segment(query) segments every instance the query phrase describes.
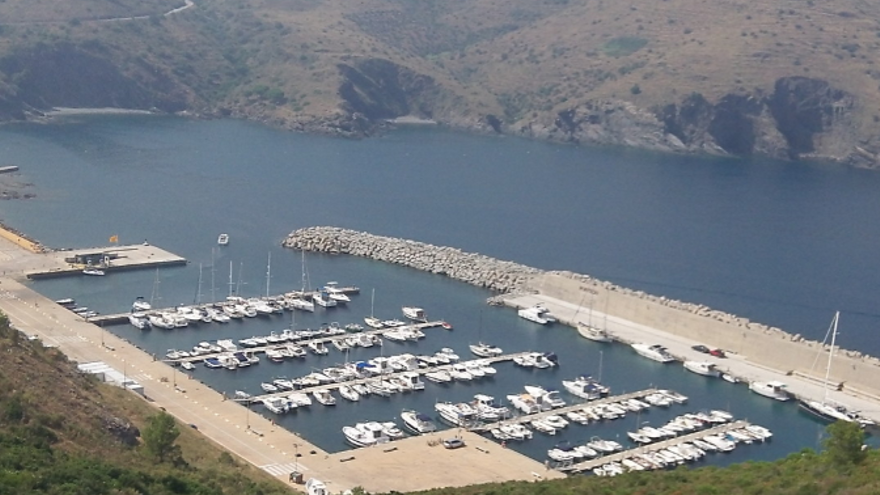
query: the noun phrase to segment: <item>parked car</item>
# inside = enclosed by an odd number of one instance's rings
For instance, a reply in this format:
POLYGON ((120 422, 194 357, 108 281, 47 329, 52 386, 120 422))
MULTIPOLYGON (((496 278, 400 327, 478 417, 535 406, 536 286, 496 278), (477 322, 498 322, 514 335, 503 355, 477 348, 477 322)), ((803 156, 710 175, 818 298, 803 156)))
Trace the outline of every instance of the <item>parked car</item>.
POLYGON ((700 344, 692 346, 693 351, 694 350, 703 353, 710 353, 710 349, 707 346, 700 344))
POLYGON ((459 438, 452 438, 443 440, 443 446, 447 449, 455 449, 460 448, 465 446, 465 442, 459 438))
POLYGON ((709 354, 716 357, 722 358, 726 357, 726 355, 724 351, 720 349, 713 349, 709 351, 709 354))

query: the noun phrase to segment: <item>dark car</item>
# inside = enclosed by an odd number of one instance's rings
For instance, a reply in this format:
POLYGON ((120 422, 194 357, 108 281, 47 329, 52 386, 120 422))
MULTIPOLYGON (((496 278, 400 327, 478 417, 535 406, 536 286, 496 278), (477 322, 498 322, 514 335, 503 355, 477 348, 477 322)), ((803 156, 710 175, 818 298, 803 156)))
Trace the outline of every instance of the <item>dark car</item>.
POLYGON ((709 354, 716 357, 722 358, 726 357, 726 355, 724 351, 720 349, 713 349, 709 351, 709 354))
POLYGON ((692 346, 693 351, 694 350, 703 353, 710 353, 710 349, 704 345, 699 344, 692 346))
POLYGON ((443 446, 447 449, 455 449, 460 448, 466 446, 463 440, 459 438, 451 438, 443 440, 443 446))

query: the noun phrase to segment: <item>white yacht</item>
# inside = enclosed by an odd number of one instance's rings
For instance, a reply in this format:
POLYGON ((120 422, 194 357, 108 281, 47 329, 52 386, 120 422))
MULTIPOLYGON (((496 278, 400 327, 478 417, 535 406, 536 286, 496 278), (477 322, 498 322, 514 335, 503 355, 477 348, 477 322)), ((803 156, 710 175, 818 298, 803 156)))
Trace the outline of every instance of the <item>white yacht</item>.
POLYGON ((229 235, 226 233, 220 233, 217 240, 218 245, 223 246, 225 246, 229 244, 229 235))
POLYGON ((581 376, 573 380, 563 380, 562 384, 567 391, 575 396, 590 400, 601 398, 609 393, 609 389, 591 377, 587 376, 581 376))
POLYGON ((694 373, 705 376, 714 377, 718 377, 722 374, 716 367, 715 363, 702 361, 685 361, 683 364, 684 368, 694 373))
POLYGON ((544 325, 555 322, 556 320, 549 312, 549 310, 540 304, 536 304, 535 306, 518 310, 518 316, 538 324, 544 325))
POLYGON ((150 323, 147 317, 142 313, 135 312, 128 315, 129 322, 135 327, 142 330, 149 328, 150 323))
POLYGON ((503 354, 503 350, 501 348, 480 342, 478 343, 469 345, 470 351, 475 355, 481 357, 492 357, 497 356, 503 354))
POLYGON ((404 306, 402 308, 402 312, 405 317, 411 320, 418 322, 426 322, 427 318, 424 310, 418 307, 404 306))
POLYGON ((136 312, 141 311, 147 311, 152 309, 152 305, 143 298, 144 297, 138 296, 132 304, 132 310, 136 312))
POLYGON ((455 404, 445 402, 435 404, 435 410, 440 414, 441 418, 453 425, 465 427, 469 426, 475 422, 477 418, 476 410, 466 403, 455 404))
POLYGON ((644 357, 648 358, 661 363, 668 363, 674 361, 675 359, 667 350, 664 346, 657 344, 652 345, 641 343, 634 343, 630 345, 636 352, 644 357))
POLYGON ((786 389, 786 384, 778 381, 753 381, 749 383, 749 389, 757 394, 777 400, 782 401, 788 401, 791 397, 789 393, 786 389))
POLYGON ((378 444, 387 443, 390 439, 385 433, 382 425, 377 422, 367 422, 363 423, 359 423, 354 426, 346 426, 341 429, 347 441, 357 447, 366 447, 378 444))
POLYGON ((436 426, 433 422, 430 417, 413 410, 406 410, 402 412, 400 416, 405 428, 414 433, 419 434, 431 433, 431 432, 436 431, 436 426))

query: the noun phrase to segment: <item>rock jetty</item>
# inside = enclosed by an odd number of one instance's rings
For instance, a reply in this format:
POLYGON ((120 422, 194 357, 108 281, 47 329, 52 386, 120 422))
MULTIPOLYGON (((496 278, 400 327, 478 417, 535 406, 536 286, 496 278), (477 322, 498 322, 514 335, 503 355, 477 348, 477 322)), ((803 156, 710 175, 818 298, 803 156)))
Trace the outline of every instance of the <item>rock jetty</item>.
MULTIPOLYGON (((466 252, 456 248, 441 246, 415 241, 376 235, 365 232, 326 226, 314 226, 293 231, 283 242, 283 246, 288 248, 316 252, 353 255, 405 266, 445 276, 500 293, 488 299, 489 304, 502 304, 505 298, 527 293, 539 293, 546 277, 555 275, 577 282, 581 296, 585 291, 592 294, 609 293, 660 305, 724 324, 727 328, 758 333, 816 348, 823 346, 821 342, 806 340, 799 334, 793 334, 706 306, 649 294, 569 271, 546 271, 509 261, 500 260, 476 253, 466 252)), ((880 362, 877 358, 854 350, 838 349, 845 356, 879 366, 880 362)))
POLYGON ((516 292, 523 289, 530 278, 545 272, 538 269, 512 262, 499 260, 479 254, 467 252, 454 248, 389 237, 334 227, 319 226, 300 229, 293 232, 282 242, 284 247, 308 251, 359 256, 409 267, 428 272, 443 275, 477 286, 504 293, 516 292))

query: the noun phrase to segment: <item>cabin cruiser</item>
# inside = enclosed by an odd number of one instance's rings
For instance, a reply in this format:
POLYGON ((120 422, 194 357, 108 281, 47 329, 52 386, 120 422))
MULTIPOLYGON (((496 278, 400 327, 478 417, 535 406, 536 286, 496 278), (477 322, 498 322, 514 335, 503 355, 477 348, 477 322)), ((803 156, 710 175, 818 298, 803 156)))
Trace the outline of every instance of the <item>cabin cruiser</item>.
POLYGON ((486 421, 497 421, 508 417, 510 412, 508 408, 503 406, 499 406, 495 401, 494 397, 484 394, 475 394, 473 404, 477 412, 479 419, 486 421))
POLYGON ((471 344, 469 347, 471 352, 475 355, 481 357, 492 357, 497 356, 503 354, 503 350, 501 348, 480 342, 476 344, 471 344))
POLYGON ((411 320, 418 322, 426 322, 427 318, 424 310, 418 307, 404 306, 402 308, 402 312, 405 317, 411 320))
POLYGON ((400 416, 405 428, 416 434, 421 434, 430 433, 436 431, 436 426, 433 422, 430 417, 413 410, 404 410, 400 416))
POLYGON ((539 304, 531 307, 518 310, 518 316, 529 321, 542 325, 544 325, 555 322, 556 320, 543 305, 539 304))
POLYGON ((703 361, 685 361, 683 364, 684 368, 694 373, 705 376, 712 377, 718 377, 722 374, 716 367, 715 363, 703 361))
POLYGON ((525 387, 526 393, 535 398, 538 403, 542 405, 542 409, 546 410, 564 407, 566 403, 559 395, 558 390, 547 390, 539 386, 526 385, 525 387))
POLYGON ((529 394, 519 394, 515 395, 508 395, 506 398, 516 409, 527 415, 537 413, 543 410, 541 406, 535 398, 529 394))
POLYGON ((594 400, 605 396, 609 393, 609 389, 591 377, 587 376, 581 376, 573 380, 563 380, 562 383, 564 388, 570 393, 578 397, 589 400, 594 400))
POLYGON ((435 404, 435 410, 440 414, 441 418, 453 425, 458 426, 466 427, 476 422, 477 416, 476 410, 466 403, 455 404, 447 402, 435 404))
POLYGON ((782 401, 788 401, 791 397, 789 393, 786 389, 786 384, 778 381, 753 381, 749 383, 749 389, 757 394, 777 400, 782 401))
POLYGON ((136 312, 141 311, 147 311, 152 309, 152 305, 143 298, 139 296, 132 304, 132 310, 136 312))
POLYGON ((143 330, 149 328, 150 324, 149 320, 147 318, 143 313, 136 312, 134 313, 129 313, 128 317, 130 324, 139 329, 143 330))
POLYGON ((661 363, 668 363, 674 361, 675 359, 667 350, 664 346, 657 344, 652 345, 641 343, 634 343, 630 345, 636 352, 642 356, 661 363))
POLYGON ((354 426, 346 426, 341 429, 347 441, 357 447, 366 447, 378 444, 387 443, 390 439, 385 433, 383 426, 380 423, 371 421, 372 422, 358 423, 354 426))
POLYGON ((338 305, 337 300, 330 298, 328 293, 324 291, 318 291, 313 297, 313 302, 318 305, 327 308, 334 307, 338 305))

